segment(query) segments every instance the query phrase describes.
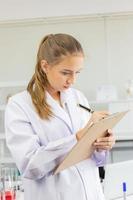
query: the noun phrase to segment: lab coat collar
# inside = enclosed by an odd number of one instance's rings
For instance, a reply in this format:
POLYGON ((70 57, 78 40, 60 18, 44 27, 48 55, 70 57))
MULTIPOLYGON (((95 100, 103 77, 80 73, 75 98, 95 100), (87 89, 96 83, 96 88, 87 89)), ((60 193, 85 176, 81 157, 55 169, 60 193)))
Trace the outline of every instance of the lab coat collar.
MULTIPOLYGON (((52 96, 46 91, 46 98, 49 105, 51 106, 53 114, 54 114, 54 116, 59 118, 60 119, 67 125, 71 132, 72 132, 72 126, 71 121, 67 112, 60 106, 58 102, 55 101, 57 100, 54 100, 52 96)), ((62 95, 64 96, 63 98, 66 96, 62 95)), ((66 102, 65 100, 64 103, 66 102)))
POLYGON ((76 102, 75 99, 74 95, 71 89, 69 89, 61 93, 61 103, 67 107, 68 112, 67 114, 66 110, 61 107, 52 97, 48 92, 46 92, 46 96, 48 104, 50 105, 55 116, 59 118, 68 126, 72 133, 74 133, 78 130, 79 122, 79 116, 77 115, 77 111, 78 107, 76 102))
POLYGON ((65 95, 67 95, 66 104, 71 120, 73 131, 73 132, 77 132, 80 128, 80 118, 78 114, 78 101, 76 97, 74 89, 72 89, 74 90, 70 89, 68 90, 67 90, 65 95))

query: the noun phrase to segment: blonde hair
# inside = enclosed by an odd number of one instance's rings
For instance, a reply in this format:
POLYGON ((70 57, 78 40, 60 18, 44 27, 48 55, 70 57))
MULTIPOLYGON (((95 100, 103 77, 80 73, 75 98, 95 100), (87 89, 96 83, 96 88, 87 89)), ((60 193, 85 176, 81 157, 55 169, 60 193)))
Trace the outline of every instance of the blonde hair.
POLYGON ((46 95, 45 93, 48 82, 46 75, 42 69, 41 66, 41 62, 42 60, 46 60, 48 64, 54 65, 60 63, 64 56, 73 55, 84 55, 83 50, 80 43, 72 36, 67 34, 63 34, 59 33, 61 34, 50 34, 44 37, 41 42, 39 48, 37 55, 37 59, 35 68, 35 72, 32 77, 27 87, 27 91, 30 93, 32 100, 37 112, 42 119, 49 119, 53 114, 50 106, 46 101, 46 95))

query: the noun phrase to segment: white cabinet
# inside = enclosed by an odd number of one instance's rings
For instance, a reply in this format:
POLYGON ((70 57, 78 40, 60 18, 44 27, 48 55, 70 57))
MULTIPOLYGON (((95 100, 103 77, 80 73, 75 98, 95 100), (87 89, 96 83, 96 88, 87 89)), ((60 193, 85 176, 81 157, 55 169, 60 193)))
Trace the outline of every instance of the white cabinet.
POLYGON ((113 148, 110 152, 110 155, 108 159, 108 162, 116 162, 133 159, 133 99, 129 100, 125 100, 109 101, 99 102, 95 101, 91 101, 89 102, 92 109, 97 110, 107 110, 110 112, 108 113, 113 113, 121 111, 129 110, 129 112, 124 117, 113 129, 114 134, 116 138, 116 143, 113 148))
POLYGON ((0 165, 6 165, 10 166, 11 165, 15 165, 10 153, 6 145, 5 135, 4 124, 4 114, 7 102, 9 97, 25 89, 27 84, 26 82, 1 82, 0 85, 0 165))
POLYGON ((10 153, 7 147, 6 146, 5 134, 4 129, 4 111, 3 107, 4 106, 0 107, 0 164, 5 164, 13 162, 13 159, 12 161, 10 153))
POLYGON ((125 140, 123 141, 117 140, 116 144, 110 153, 110 162, 115 162, 127 160, 133 160, 133 139, 131 140, 125 140))

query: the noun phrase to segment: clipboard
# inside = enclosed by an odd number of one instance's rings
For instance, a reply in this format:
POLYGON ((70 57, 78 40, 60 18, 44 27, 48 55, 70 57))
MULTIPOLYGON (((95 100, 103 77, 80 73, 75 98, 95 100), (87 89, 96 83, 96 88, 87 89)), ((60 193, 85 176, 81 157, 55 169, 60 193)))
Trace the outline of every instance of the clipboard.
POLYGON ((112 129, 125 115, 128 111, 122 111, 124 112, 119 112, 112 114, 107 117, 103 119, 102 119, 91 126, 88 125, 86 126, 84 135, 76 144, 70 151, 66 156, 62 162, 57 167, 54 172, 54 176, 55 175, 61 171, 74 165, 90 157, 92 154, 94 150, 94 148, 92 145, 96 139, 100 137, 105 136, 106 132, 108 129, 112 129))

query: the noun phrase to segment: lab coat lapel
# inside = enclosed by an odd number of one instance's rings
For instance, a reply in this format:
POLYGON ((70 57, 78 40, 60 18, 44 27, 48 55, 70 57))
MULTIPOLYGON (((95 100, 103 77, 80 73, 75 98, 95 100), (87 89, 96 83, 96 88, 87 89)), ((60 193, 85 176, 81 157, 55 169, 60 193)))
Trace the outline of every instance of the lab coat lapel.
POLYGON ((73 90, 69 90, 67 93, 67 95, 69 98, 67 100, 67 108, 70 116, 73 129, 73 131, 74 133, 78 131, 80 128, 80 116, 77 114, 79 113, 78 108, 77 101, 76 97, 75 97, 73 92, 71 91, 73 90))
POLYGON ((61 120, 67 125, 71 132, 72 132, 72 124, 69 116, 67 112, 62 108, 61 107, 50 95, 47 91, 46 93, 47 99, 48 104, 51 106, 52 110, 52 111, 56 117, 57 117, 61 120))

